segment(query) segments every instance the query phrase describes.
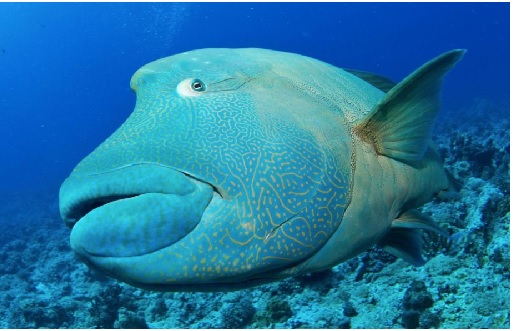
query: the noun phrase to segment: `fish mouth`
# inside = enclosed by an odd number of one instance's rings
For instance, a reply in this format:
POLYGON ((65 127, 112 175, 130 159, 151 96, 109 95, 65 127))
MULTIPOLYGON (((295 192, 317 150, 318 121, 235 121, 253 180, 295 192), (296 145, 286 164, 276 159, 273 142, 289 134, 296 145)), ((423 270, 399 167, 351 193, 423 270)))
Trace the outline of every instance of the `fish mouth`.
POLYGON ((213 200, 221 198, 218 190, 209 183, 177 169, 154 163, 139 163, 121 167, 105 172, 82 175, 74 173, 64 182, 60 189, 59 200, 61 216, 64 221, 72 230, 70 237, 71 246, 76 253, 87 262, 99 257, 133 257, 147 255, 174 244, 191 232, 201 220, 204 211, 213 200))
POLYGON ((192 291, 197 292, 230 291, 267 283, 287 277, 287 274, 277 274, 278 271, 284 271, 293 266, 250 271, 244 275, 235 275, 217 274, 202 280, 191 278, 181 272, 188 266, 185 259, 176 259, 177 255, 193 257, 199 253, 188 242, 195 239, 195 231, 201 234, 212 221, 212 216, 232 202, 228 194, 224 194, 214 185, 184 171, 170 167, 152 163, 141 163, 130 165, 99 173, 80 174, 79 168, 70 175, 61 186, 59 197, 61 217, 71 229, 70 240, 71 247, 78 257, 89 266, 111 277, 140 288, 158 291, 192 291))

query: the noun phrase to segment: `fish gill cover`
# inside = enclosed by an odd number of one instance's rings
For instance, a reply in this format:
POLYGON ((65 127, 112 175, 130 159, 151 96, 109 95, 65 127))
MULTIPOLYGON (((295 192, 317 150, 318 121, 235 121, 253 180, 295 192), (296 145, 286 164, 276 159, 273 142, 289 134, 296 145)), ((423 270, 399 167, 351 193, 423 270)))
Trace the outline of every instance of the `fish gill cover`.
POLYGON ((126 3, 0 3, 0 69, 2 73, 0 101, 1 154, 0 206, 0 326, 6 328, 132 328, 265 328, 269 327, 288 328, 509 328, 509 246, 509 145, 510 141, 509 100, 509 3, 334 3, 330 4, 258 3, 225 4, 163 3, 148 4, 126 3), (449 232, 449 241, 429 233, 423 234, 425 265, 416 268, 375 247, 331 269, 231 293, 162 293, 142 290, 117 282, 87 267, 73 255, 69 242, 69 232, 60 219, 57 193, 60 185, 76 164, 118 128, 132 112, 136 100, 129 86, 130 77, 140 66, 157 59, 190 50, 209 47, 222 48, 258 47, 300 54, 341 67, 376 73, 398 83, 424 62, 450 49, 465 48, 469 52, 447 77, 442 90, 442 107, 432 137, 448 172, 463 186, 457 194, 427 203, 420 210, 449 232))

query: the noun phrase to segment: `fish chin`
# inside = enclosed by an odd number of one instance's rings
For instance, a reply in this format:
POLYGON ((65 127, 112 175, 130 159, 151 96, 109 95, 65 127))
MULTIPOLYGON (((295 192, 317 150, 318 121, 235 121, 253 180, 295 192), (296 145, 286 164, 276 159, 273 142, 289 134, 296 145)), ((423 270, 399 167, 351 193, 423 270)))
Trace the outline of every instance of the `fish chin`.
POLYGON ((179 261, 167 259, 169 255, 166 251, 173 248, 169 247, 154 252, 139 256, 123 257, 106 257, 90 255, 86 258, 82 257, 85 263, 91 267, 111 277, 122 281, 136 287, 148 290, 170 292, 207 292, 234 291, 260 285, 266 284, 290 277, 289 269, 294 266, 257 272, 250 275, 235 275, 228 277, 222 275, 217 278, 198 280, 183 278, 182 279, 176 278, 176 266, 179 261), (160 264, 155 262, 160 260, 160 264))

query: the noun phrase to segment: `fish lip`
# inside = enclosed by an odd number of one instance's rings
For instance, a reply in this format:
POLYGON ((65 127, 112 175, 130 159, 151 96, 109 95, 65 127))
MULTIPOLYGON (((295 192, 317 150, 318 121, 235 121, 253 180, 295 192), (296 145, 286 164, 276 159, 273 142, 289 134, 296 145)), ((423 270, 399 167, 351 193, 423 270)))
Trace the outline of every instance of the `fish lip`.
POLYGON ((123 199, 134 197, 141 195, 146 193, 141 193, 143 194, 124 195, 101 196, 95 199, 89 199, 82 201, 75 205, 67 214, 63 216, 65 223, 71 228, 83 218, 88 214, 95 209, 99 208, 109 203, 123 199))
MULTIPOLYGON (((172 190, 160 190, 161 192, 146 190, 136 191, 123 194, 105 194, 95 195, 94 197, 80 196, 70 203, 71 207, 63 211, 62 204, 62 196, 66 194, 63 190, 64 183, 61 187, 60 196, 61 217, 68 227, 72 228, 85 216, 93 210, 101 207, 109 203, 123 199, 131 198, 150 193, 177 194, 172 190)), ((183 175, 195 186, 203 184, 212 187, 213 191, 223 198, 223 196, 215 185, 188 172, 169 166, 156 163, 146 162, 141 162, 123 166, 99 173, 95 173, 84 175, 84 178, 90 178, 116 172, 131 167, 135 167, 143 165, 160 167, 183 175)))

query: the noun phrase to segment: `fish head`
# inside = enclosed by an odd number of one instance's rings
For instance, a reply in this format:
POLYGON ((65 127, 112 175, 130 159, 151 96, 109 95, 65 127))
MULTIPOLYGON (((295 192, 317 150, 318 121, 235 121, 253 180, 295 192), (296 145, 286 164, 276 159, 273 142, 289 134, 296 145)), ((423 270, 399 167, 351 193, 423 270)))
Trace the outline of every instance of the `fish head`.
MULTIPOLYGON (((321 68, 315 60, 297 55, 258 49, 204 49, 171 56, 145 65, 132 76, 131 85, 137 96, 135 109, 126 122, 95 150, 79 163, 60 189, 60 210, 64 222, 71 227, 71 247, 86 263, 113 277, 138 287, 166 291, 183 290, 202 291, 239 289, 294 275, 302 271, 302 264, 316 253, 335 231, 349 200, 350 154, 340 172, 339 156, 329 152, 321 141, 334 123, 317 123, 319 103, 311 98, 314 92, 299 78, 309 69, 321 68)), ((350 133, 338 132, 338 137, 348 138, 350 133)))

